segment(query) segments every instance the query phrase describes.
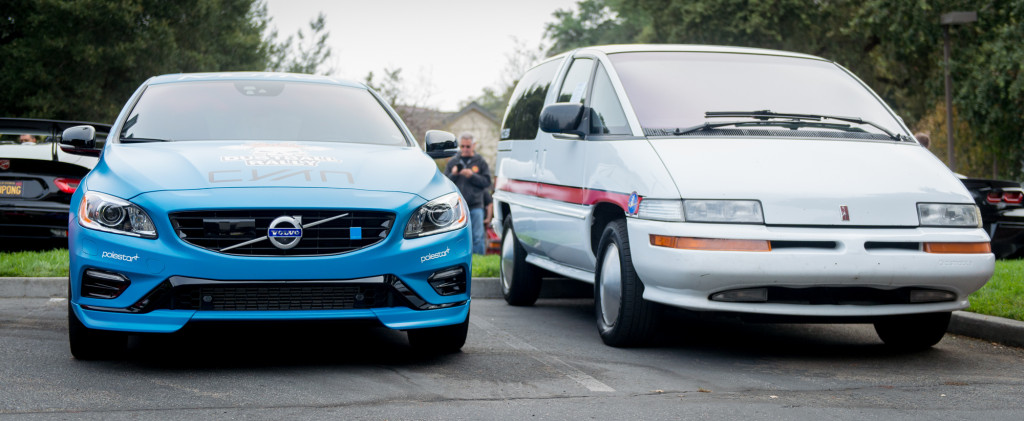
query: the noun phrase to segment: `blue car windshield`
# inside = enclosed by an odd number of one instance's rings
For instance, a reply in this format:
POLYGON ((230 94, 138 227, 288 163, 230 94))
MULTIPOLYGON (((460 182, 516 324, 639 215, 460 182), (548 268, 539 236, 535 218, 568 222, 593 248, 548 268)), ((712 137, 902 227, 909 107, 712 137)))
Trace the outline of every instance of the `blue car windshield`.
POLYGON ((120 132, 121 142, 226 140, 285 141, 313 141, 378 144, 403 146, 410 145, 400 128, 377 99, 367 89, 319 83, 251 80, 199 81, 149 85, 131 112, 120 132))

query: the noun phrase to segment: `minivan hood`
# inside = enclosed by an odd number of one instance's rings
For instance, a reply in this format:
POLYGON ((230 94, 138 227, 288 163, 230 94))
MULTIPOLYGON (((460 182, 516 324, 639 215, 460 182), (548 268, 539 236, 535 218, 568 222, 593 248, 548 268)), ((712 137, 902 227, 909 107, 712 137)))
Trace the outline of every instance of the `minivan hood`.
POLYGON ((256 142, 190 141, 180 142, 125 144, 110 145, 104 150, 102 160, 88 180, 88 189, 109 193, 126 199, 151 191, 244 187, 335 188, 401 192, 423 194, 438 173, 436 165, 419 148, 330 142, 256 142))
POLYGON ((797 139, 731 138, 699 139, 675 138, 659 138, 650 140, 673 178, 683 199, 755 199, 761 201, 766 225, 919 226, 917 203, 973 203, 971 197, 960 181, 928 150, 916 144, 887 142, 797 139), (842 219, 844 205, 848 211, 849 221, 842 219))

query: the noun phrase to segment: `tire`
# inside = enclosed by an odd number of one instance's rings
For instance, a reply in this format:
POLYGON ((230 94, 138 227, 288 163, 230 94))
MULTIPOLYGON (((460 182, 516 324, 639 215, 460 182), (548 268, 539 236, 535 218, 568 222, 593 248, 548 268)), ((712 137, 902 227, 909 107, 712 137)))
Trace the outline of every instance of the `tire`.
POLYGON ((594 292, 595 315, 599 332, 604 344, 615 347, 631 347, 645 345, 649 343, 656 327, 659 306, 642 298, 644 287, 636 272, 632 262, 625 221, 620 219, 610 222, 605 228, 600 241, 594 292))
POLYGON ((69 299, 68 310, 68 334, 71 354, 77 360, 96 360, 113 358, 120 355, 125 351, 127 343, 127 335, 122 333, 92 329, 85 326, 78 318, 74 312, 69 299))
POLYGON ((885 320, 874 323, 875 330, 882 341, 888 346, 902 350, 919 350, 926 349, 938 343, 943 337, 948 327, 952 312, 943 312, 941 313, 931 313, 900 316, 893 316, 885 320))
POLYGON ((540 269, 526 262, 526 254, 525 250, 516 237, 512 224, 511 217, 505 217, 503 224, 503 232, 500 259, 500 281, 503 297, 508 304, 515 306, 529 306, 534 304, 539 297, 542 283, 540 269))
POLYGON ((439 327, 407 330, 407 334, 410 345, 415 349, 424 353, 431 354, 449 354, 459 352, 464 345, 467 337, 469 322, 468 313, 466 320, 460 324, 439 327))

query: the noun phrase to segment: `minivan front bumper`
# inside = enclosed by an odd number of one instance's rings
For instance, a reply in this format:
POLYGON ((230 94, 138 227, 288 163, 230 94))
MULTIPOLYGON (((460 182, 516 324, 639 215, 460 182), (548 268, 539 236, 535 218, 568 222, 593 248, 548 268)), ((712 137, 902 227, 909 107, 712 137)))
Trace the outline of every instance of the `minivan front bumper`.
POLYGON ((964 243, 987 243, 990 239, 982 229, 933 228, 782 227, 754 225, 666 222, 629 218, 628 228, 633 264, 645 287, 644 299, 696 311, 716 311, 788 316, 829 317, 867 317, 951 311, 968 307, 967 296, 983 286, 993 273, 994 257, 992 253, 964 254, 936 254, 923 251, 923 244, 935 242, 964 243), (651 235, 717 239, 768 240, 774 245, 770 251, 728 251, 681 249, 652 245, 651 235), (728 291, 764 291, 784 298, 767 297, 761 302, 712 299, 713 295, 728 291), (903 302, 891 298, 903 292, 920 291, 945 293, 949 298, 941 301, 903 302))

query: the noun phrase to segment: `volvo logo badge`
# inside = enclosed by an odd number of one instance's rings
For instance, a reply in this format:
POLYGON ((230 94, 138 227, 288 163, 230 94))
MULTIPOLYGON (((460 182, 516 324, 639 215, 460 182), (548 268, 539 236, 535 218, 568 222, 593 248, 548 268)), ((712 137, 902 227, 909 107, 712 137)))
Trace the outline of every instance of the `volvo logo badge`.
POLYGON ((266 236, 256 238, 226 247, 220 249, 219 251, 223 252, 257 243, 268 239, 276 248, 283 250, 287 250, 297 246, 303 235, 303 228, 312 228, 316 226, 330 222, 349 215, 349 213, 344 213, 334 216, 309 223, 303 226, 301 216, 282 216, 277 218, 272 221, 268 228, 266 236))
POLYGON ((284 250, 290 249, 296 246, 300 241, 303 233, 301 216, 292 217, 290 216, 282 216, 273 220, 269 226, 268 233, 268 239, 277 248, 284 250))

